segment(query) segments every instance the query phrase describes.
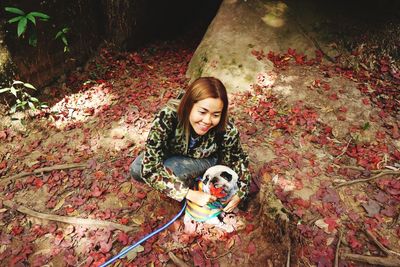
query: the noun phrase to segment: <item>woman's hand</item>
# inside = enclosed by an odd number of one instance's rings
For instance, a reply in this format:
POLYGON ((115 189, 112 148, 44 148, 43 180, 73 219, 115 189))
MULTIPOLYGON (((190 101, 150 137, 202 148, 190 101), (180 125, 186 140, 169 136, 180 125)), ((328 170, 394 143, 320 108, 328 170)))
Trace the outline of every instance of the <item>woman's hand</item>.
POLYGON ((217 198, 216 197, 206 193, 199 191, 189 190, 186 196, 186 199, 200 206, 204 206, 209 203, 211 203, 217 200, 217 198))
POLYGON ((225 212, 232 212, 239 204, 241 200, 239 196, 235 195, 234 195, 231 199, 227 205, 223 210, 225 212))

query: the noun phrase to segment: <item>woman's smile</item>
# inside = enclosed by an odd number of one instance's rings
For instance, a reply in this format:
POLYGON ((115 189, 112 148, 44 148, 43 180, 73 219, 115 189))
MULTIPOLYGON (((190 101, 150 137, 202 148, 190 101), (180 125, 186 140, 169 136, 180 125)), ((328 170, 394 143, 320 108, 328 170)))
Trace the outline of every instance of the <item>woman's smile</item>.
POLYGON ((207 98, 197 102, 194 104, 189 116, 189 120, 192 127, 196 134, 201 135, 205 134, 212 128, 218 125, 220 121, 223 108, 223 101, 218 98, 207 98))

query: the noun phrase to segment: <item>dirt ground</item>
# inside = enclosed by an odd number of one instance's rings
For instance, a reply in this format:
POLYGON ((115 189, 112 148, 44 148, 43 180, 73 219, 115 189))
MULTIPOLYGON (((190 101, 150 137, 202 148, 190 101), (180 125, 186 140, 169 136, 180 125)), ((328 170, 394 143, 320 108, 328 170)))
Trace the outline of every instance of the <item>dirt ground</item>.
MULTIPOLYGON (((276 67, 262 76, 246 92, 232 93, 230 111, 240 129, 243 146, 249 154, 255 183, 263 190, 267 187, 274 200, 265 198, 265 194, 253 195, 248 207, 237 214, 244 226, 229 235, 211 228, 199 235, 184 234, 182 219, 174 223, 170 228, 145 242, 115 266, 210 266, 284 266, 364 266, 370 265, 398 266, 400 249, 399 205, 400 201, 400 171, 399 94, 400 74, 394 63, 387 59, 375 60, 374 66, 367 65, 362 51, 353 55, 360 69, 329 62, 319 52, 314 59, 304 57, 301 53, 288 49, 287 54, 253 50, 248 56, 276 67), (288 219, 288 228, 267 218, 276 211, 270 201, 274 201, 288 219), (172 253, 181 260, 173 261, 172 253)), ((166 42, 156 42, 134 52, 118 52, 106 46, 84 67, 60 79, 54 86, 46 88, 40 98, 49 102, 49 110, 8 115, 3 105, 0 121, 0 226, 0 261, 2 266, 96 266, 170 220, 180 209, 180 204, 129 178, 129 165, 143 147, 154 113, 187 84, 186 71, 195 47, 194 43, 185 39, 166 42), (106 225, 100 226, 92 221, 88 224, 78 218, 98 220, 106 225)))

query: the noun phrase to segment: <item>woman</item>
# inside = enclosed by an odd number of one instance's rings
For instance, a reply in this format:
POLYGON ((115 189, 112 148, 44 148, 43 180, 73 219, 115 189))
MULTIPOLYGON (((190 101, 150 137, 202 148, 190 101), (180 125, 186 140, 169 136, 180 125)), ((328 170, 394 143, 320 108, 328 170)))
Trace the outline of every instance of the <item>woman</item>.
POLYGON ((242 149, 238 130, 228 118, 228 101, 226 89, 220 80, 212 77, 203 77, 194 81, 187 89, 177 109, 168 105, 160 111, 154 120, 147 140, 144 153, 140 154, 131 165, 131 175, 138 180, 143 179, 147 184, 176 200, 181 201, 186 198, 199 206, 203 206, 216 200, 214 196, 200 191, 195 191, 191 189, 196 178, 202 175, 208 168, 218 164, 223 164, 233 169, 239 176, 238 186, 239 190, 237 194, 233 196, 224 209, 225 212, 231 212, 247 195, 251 176, 248 169, 248 158, 242 149))

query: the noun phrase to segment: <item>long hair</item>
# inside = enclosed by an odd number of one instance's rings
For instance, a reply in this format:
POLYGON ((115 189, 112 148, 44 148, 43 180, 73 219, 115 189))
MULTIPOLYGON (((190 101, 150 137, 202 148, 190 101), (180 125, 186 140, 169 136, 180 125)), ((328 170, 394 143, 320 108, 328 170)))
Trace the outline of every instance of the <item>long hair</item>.
POLYGON ((223 107, 220 121, 215 128, 216 132, 221 132, 225 130, 228 118, 228 99, 226 89, 222 82, 218 79, 213 77, 200 77, 190 84, 187 89, 178 107, 177 116, 178 114, 179 125, 183 127, 187 143, 188 143, 190 134, 191 124, 190 126, 189 116, 192 109, 195 103, 204 99, 209 98, 217 98, 221 99, 223 103, 223 107))

